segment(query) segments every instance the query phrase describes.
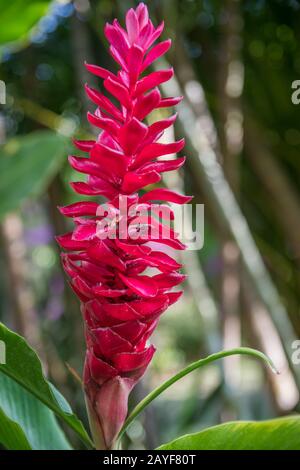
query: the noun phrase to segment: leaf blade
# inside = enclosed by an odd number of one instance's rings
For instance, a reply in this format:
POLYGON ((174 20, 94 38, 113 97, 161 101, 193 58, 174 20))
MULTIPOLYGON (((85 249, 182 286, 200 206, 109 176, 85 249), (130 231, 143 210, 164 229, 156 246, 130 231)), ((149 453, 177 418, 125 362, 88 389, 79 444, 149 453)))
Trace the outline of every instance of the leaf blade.
POLYGON ((183 436, 159 447, 158 450, 300 450, 300 416, 287 417, 259 422, 243 421, 226 423, 206 429, 197 433, 183 436))
POLYGON ((0 374, 0 408, 7 421, 11 423, 10 426, 15 425, 14 433, 11 432, 9 442, 7 439, 7 430, 3 420, 0 426, 0 441, 8 450, 27 450, 28 448, 34 450, 68 450, 72 449, 63 432, 59 426, 53 413, 43 404, 32 395, 14 381, 3 374, 0 374))
POLYGON ((4 412, 0 406, 0 442, 6 449, 17 450, 32 450, 27 438, 20 425, 9 418, 4 412))
POLYGON ((37 355, 21 336, 13 332, 0 322, 0 338, 4 343, 6 347, 6 364, 0 365, 0 372, 4 373, 38 399, 71 427, 88 447, 93 447, 93 443, 88 435, 81 422, 72 411, 69 405, 62 395, 56 390, 54 386, 47 381, 43 373, 41 364, 37 355))

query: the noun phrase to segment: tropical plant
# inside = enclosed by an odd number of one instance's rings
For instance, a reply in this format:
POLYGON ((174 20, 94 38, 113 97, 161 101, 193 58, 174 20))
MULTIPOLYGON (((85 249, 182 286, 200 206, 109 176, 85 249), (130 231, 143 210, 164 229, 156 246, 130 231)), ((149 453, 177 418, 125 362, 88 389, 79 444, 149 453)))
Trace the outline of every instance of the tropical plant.
MULTIPOLYGON (((163 24, 155 28, 148 15, 148 8, 142 3, 126 13, 126 30, 116 21, 105 26, 105 34, 110 44, 110 53, 120 67, 117 75, 97 65, 86 64, 87 69, 93 74, 103 79, 104 88, 112 95, 112 99, 86 85, 86 93, 97 106, 95 114, 88 114, 89 122, 102 130, 95 140, 75 140, 78 149, 89 154, 89 158, 70 156, 69 161, 73 169, 88 175, 87 181, 70 183, 77 194, 107 198, 105 203, 92 201, 76 202, 60 208, 61 213, 73 219, 75 226, 72 232, 57 237, 58 243, 66 252, 62 254, 63 266, 70 279, 70 284, 80 301, 84 324, 87 349, 83 377, 83 383, 92 439, 63 396, 45 376, 38 356, 22 337, 0 324, 0 336, 2 356, 0 363, 0 442, 7 449, 72 449, 71 445, 57 421, 57 418, 75 433, 88 448, 117 449, 121 447, 121 440, 133 420, 159 395, 187 374, 217 360, 234 355, 248 355, 262 360, 276 372, 273 362, 261 352, 248 348, 237 348, 212 354, 189 365, 153 390, 128 415, 128 396, 147 368, 156 349, 147 343, 156 326, 161 314, 180 297, 181 292, 170 290, 183 281, 185 276, 179 272, 181 266, 165 249, 181 250, 185 248, 171 228, 166 236, 164 229, 164 215, 173 218, 172 210, 164 205, 164 213, 158 212, 153 200, 183 204, 189 202, 192 198, 164 188, 157 188, 141 193, 144 187, 161 181, 161 173, 178 169, 183 165, 185 158, 163 159, 158 157, 179 152, 183 148, 184 140, 166 144, 158 142, 164 131, 174 124, 176 115, 149 124, 145 119, 153 110, 177 105, 181 98, 163 97, 157 87, 172 77, 173 69, 159 70, 143 75, 144 71, 170 48, 170 39, 153 45, 163 31, 163 24), (143 273, 149 267, 160 272, 153 275, 143 273), (156 237, 149 229, 155 227, 156 237)), ((228 423, 182 437, 160 447, 160 449, 300 449, 299 435, 300 421, 296 416, 262 422, 242 422, 228 423)), ((49 148, 61 155, 61 144, 65 145, 64 138, 52 145, 52 134, 40 134, 39 139, 50 141, 49 148)), ((32 166, 39 178, 52 173, 54 169, 33 161, 32 166)), ((32 147, 31 139, 19 142, 23 152, 32 147)), ((34 187, 26 187, 26 194, 41 190, 38 184, 34 187)), ((18 203, 13 200, 5 213, 18 203)))

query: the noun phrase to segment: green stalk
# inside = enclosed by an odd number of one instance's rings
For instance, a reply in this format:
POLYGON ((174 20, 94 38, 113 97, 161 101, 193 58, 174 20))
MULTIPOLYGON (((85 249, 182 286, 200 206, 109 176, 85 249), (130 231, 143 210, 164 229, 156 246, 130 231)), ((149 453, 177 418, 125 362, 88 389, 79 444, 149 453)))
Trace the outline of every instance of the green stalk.
POLYGON ((230 350, 218 352, 192 363, 169 379, 161 385, 160 385, 147 395, 133 410, 127 418, 118 436, 118 440, 120 440, 128 427, 132 422, 144 409, 148 405, 157 397, 173 384, 191 372, 214 361, 233 355, 247 355, 255 357, 264 361, 274 373, 279 374, 278 370, 275 367, 271 359, 269 358, 263 353, 251 348, 241 347, 230 350))

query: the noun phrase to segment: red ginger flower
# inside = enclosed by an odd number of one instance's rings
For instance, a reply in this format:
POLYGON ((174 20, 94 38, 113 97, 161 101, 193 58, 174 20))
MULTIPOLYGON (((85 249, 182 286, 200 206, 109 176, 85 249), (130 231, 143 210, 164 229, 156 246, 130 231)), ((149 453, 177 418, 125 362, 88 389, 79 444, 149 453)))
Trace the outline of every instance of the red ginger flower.
POLYGON ((174 123, 176 115, 148 125, 143 121, 152 110, 176 105, 181 98, 162 98, 157 86, 173 77, 173 70, 160 70, 141 76, 144 71, 170 48, 171 41, 167 40, 153 46, 163 30, 163 23, 156 28, 149 19, 147 7, 142 3, 135 9, 130 9, 126 16, 126 30, 121 27, 117 20, 105 26, 105 34, 110 44, 110 53, 121 68, 116 75, 99 66, 86 64, 87 70, 104 80, 104 87, 121 105, 116 105, 105 95, 87 86, 86 91, 91 100, 98 106, 94 114, 87 113, 89 122, 102 130, 96 141, 76 141, 75 145, 81 150, 89 154, 89 158, 69 157, 70 164, 75 170, 88 175, 87 182, 70 183, 77 193, 90 196, 104 196, 107 200, 112 223, 99 229, 99 222, 104 219, 104 214, 98 211, 103 207, 94 201, 79 202, 59 209, 65 216, 73 218, 75 225, 73 232, 57 237, 59 243, 68 253, 62 253, 63 266, 70 279, 71 286, 79 298, 85 325, 87 349, 84 371, 84 386, 91 427, 97 448, 111 448, 126 417, 128 396, 133 387, 144 373, 155 351, 154 346, 146 344, 158 322, 159 316, 180 297, 181 292, 171 292, 172 287, 180 283, 185 277, 177 271, 182 267, 161 248, 165 246, 175 249, 184 249, 184 245, 176 238, 171 229, 169 236, 162 235, 164 226, 151 214, 139 218, 134 215, 128 217, 124 233, 120 236, 121 206, 126 198, 128 210, 150 210, 152 202, 160 200, 182 204, 191 199, 166 189, 154 189, 141 195, 137 192, 146 186, 160 181, 162 172, 178 169, 184 164, 184 157, 173 160, 156 159, 159 157, 180 151, 184 144, 183 140, 168 144, 158 142, 164 131, 174 123), (155 227, 158 231, 158 235, 149 230, 145 237, 137 237, 142 224, 147 229, 155 227), (113 228, 118 231, 116 238, 99 236, 113 228), (159 273, 151 276, 142 274, 149 266, 159 273))

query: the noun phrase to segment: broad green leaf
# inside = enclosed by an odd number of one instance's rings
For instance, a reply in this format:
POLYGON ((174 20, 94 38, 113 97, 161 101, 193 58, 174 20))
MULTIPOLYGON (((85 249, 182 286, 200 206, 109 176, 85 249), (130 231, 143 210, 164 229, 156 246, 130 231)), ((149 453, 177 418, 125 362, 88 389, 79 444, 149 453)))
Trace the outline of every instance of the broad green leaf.
POLYGON ((0 373, 2 372, 20 385, 33 395, 57 415, 74 430, 85 444, 90 447, 93 445, 87 433, 82 424, 72 411, 71 407, 62 395, 56 390, 54 386, 47 381, 43 374, 40 360, 32 348, 26 342, 22 337, 10 330, 0 322, 0 340, 4 342, 6 349, 6 364, 0 365, 0 373))
POLYGON ((15 0, 11 1, 7 0, 0 0, 0 16, 1 20, 0 37, 0 45, 2 45, 19 40, 24 40, 30 31, 46 12, 51 2, 50 0, 15 0))
POLYGON ((259 422, 247 422, 243 421, 239 422, 231 422, 205 429, 198 433, 183 436, 159 447, 158 450, 300 450, 300 416, 291 416, 277 419, 259 422))
POLYGON ((17 208, 24 199, 34 196, 39 196, 47 187, 65 159, 68 143, 66 138, 52 131, 44 130, 46 131, 35 131, 26 136, 20 136, 12 139, 0 149, 0 174, 6 175, 0 179, 0 219, 8 212, 17 208))
POLYGON ((27 439, 25 434, 19 424, 10 419, 3 411, 0 406, 0 442, 6 449, 19 450, 32 450, 30 445, 27 439))
POLYGON ((63 432, 59 426, 52 411, 27 391, 7 376, 1 373, 0 376, 0 441, 7 449, 14 450, 25 450, 29 449, 36 450, 69 450, 71 448, 63 432))

